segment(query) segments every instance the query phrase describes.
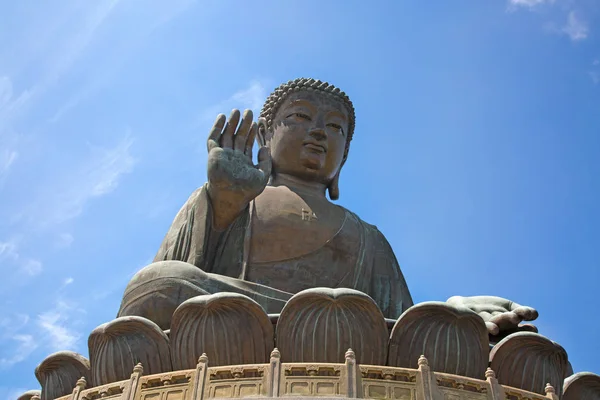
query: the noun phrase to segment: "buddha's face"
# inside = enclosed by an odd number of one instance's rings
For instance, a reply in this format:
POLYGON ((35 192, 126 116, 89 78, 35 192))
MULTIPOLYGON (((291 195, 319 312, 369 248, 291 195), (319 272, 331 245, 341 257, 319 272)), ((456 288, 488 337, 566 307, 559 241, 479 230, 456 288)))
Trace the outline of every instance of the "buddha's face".
POLYGON ((312 92, 302 91, 288 95, 278 110, 273 120, 272 129, 267 138, 267 145, 270 149, 275 174, 286 174, 310 181, 317 182, 328 185, 337 173, 342 164, 348 131, 349 119, 347 110, 341 101, 317 91, 312 92))

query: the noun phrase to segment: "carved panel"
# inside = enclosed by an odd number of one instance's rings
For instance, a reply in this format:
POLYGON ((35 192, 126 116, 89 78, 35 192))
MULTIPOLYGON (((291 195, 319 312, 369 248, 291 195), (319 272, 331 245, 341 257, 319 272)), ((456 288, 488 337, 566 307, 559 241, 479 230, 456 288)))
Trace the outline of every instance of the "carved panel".
POLYGON ((416 380, 417 371, 413 369, 392 367, 369 365, 360 365, 359 368, 363 379, 372 379, 390 381, 409 382, 413 384, 416 380))
POLYGON ((535 394, 531 392, 514 388, 504 386, 506 397, 507 400, 547 400, 547 397, 540 394, 535 394))
POLYGON ((78 380, 82 377, 89 381, 90 379, 90 361, 81 355, 77 353, 69 351, 62 351, 50 355, 36 367, 35 372, 36 377, 42 387, 41 396, 41 400, 49 400, 71 394, 78 380))
POLYGON ((562 399, 565 400, 600 400, 600 376, 589 372, 581 372, 573 375, 567 378, 564 383, 564 393, 562 399))
POLYGON ((415 391, 414 383, 402 383, 393 381, 389 381, 372 379, 362 379, 363 389, 363 398, 387 399, 408 400, 414 400, 416 396, 415 391))
POLYGON ((333 378, 310 376, 289 376, 284 379, 284 385, 283 392, 285 396, 314 396, 335 397, 341 395, 339 378, 333 378))
POLYGON ((568 368, 567 354, 561 346, 538 334, 529 332, 518 332, 510 335, 495 345, 490 354, 490 366, 495 372, 499 383, 505 385, 541 394, 545 393, 546 383, 550 383, 555 389, 557 393, 562 393, 563 382, 568 368))
POLYGON ((273 327, 269 318, 260 305, 248 297, 241 294, 221 292, 216 294, 197 296, 182 303, 175 312, 172 319, 170 336, 171 340, 171 349, 173 364, 175 369, 195 368, 199 356, 203 353, 207 355, 211 366, 262 363, 268 362, 270 352, 273 348, 273 327))
POLYGON ((380 398, 402 400, 416 400, 416 395, 415 384, 417 371, 403 368, 369 365, 361 365, 359 367, 362 378, 362 398, 380 398))
POLYGON ((172 370, 168 340, 166 334, 153 322, 144 317, 121 317, 100 326, 93 330, 88 340, 92 371, 92 380, 95 385, 99 385, 129 379, 135 365, 141 362, 145 374, 155 374, 172 370))
POLYGON ((389 350, 388 365, 400 367, 417 368, 417 361, 420 355, 425 355, 432 371, 441 372, 482 379, 488 364, 489 344, 488 333, 483 319, 467 308, 458 307, 441 302, 427 302, 415 305, 404 312, 397 321, 392 330, 389 350))
POLYGON ((102 399, 121 398, 125 385, 129 383, 125 381, 116 382, 109 384, 98 386, 88 389, 82 390, 80 394, 79 399, 86 400, 94 400, 102 398, 102 399))
POLYGON ((266 373, 267 365, 239 365, 234 366, 213 367, 209 368, 208 373, 209 377, 204 394, 208 398, 230 398, 249 397, 266 396, 268 385, 266 373))
POLYGON ((209 384, 208 389, 208 398, 236 398, 251 397, 264 396, 265 389, 260 379, 250 379, 248 380, 238 380, 224 381, 209 384))
POLYGON ((167 386, 162 386, 144 389, 141 390, 140 397, 139 395, 140 400, 184 400, 190 398, 189 393, 189 389, 188 385, 165 385, 167 386))
POLYGON ((367 294, 351 289, 316 288, 303 291, 293 296, 282 310, 276 328, 276 344, 285 362, 344 362, 344 352, 349 348, 353 348, 358 363, 381 364, 385 363, 388 339, 388 333, 385 320, 377 305, 367 294))
POLYGON ((443 389, 449 389, 448 393, 453 393, 452 389, 457 389, 461 391, 473 393, 474 398, 480 398, 482 394, 484 399, 488 390, 488 385, 486 381, 472 379, 456 375, 441 373, 434 373, 436 380, 438 386, 443 389))

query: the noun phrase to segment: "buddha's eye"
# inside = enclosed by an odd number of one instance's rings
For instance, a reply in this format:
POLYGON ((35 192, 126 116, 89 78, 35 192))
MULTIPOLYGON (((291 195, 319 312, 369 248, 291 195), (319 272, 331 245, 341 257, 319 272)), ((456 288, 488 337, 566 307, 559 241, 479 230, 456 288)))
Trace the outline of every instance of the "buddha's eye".
POLYGON ((342 127, 339 125, 334 123, 330 123, 326 125, 332 128, 337 132, 342 132, 342 127))
POLYGON ((306 115, 306 114, 298 112, 291 114, 290 117, 294 117, 296 119, 305 120, 310 121, 311 120, 310 116, 306 115))

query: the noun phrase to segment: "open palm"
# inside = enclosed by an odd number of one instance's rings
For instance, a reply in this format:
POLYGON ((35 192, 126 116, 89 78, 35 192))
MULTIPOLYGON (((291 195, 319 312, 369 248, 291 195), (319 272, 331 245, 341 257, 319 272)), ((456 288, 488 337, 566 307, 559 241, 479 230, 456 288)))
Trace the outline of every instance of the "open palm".
POLYGON ((503 298, 494 296, 474 296, 470 297, 454 296, 447 300, 449 304, 466 307, 480 315, 483 319, 488 329, 489 334, 493 336, 504 336, 511 333, 519 331, 530 331, 537 332, 537 328, 533 325, 529 324, 525 324, 521 325, 521 322, 535 320, 538 316, 538 312, 533 308, 521 305, 503 298))
POLYGON ((213 191, 229 193, 231 198, 246 203, 258 196, 265 188, 271 174, 272 162, 268 148, 262 147, 258 154, 258 164, 254 165, 252 159, 253 147, 257 131, 257 125, 252 121, 253 115, 251 110, 246 110, 238 127, 240 116, 239 110, 233 110, 228 122, 222 113, 218 116, 212 128, 207 142, 208 154, 208 164, 207 169, 209 189, 213 191))

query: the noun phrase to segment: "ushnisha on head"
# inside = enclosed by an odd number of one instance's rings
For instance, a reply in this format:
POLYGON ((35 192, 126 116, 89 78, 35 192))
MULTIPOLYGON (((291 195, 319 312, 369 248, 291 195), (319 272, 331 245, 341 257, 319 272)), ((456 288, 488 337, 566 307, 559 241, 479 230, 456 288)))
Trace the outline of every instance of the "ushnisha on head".
POLYGON ((301 78, 279 85, 267 99, 260 114, 258 137, 260 144, 269 148, 273 161, 273 175, 283 174, 307 181, 322 184, 327 187, 331 199, 336 200, 339 196, 338 182, 340 170, 346 160, 355 125, 355 112, 352 103, 346 94, 329 83, 307 78, 301 78))

